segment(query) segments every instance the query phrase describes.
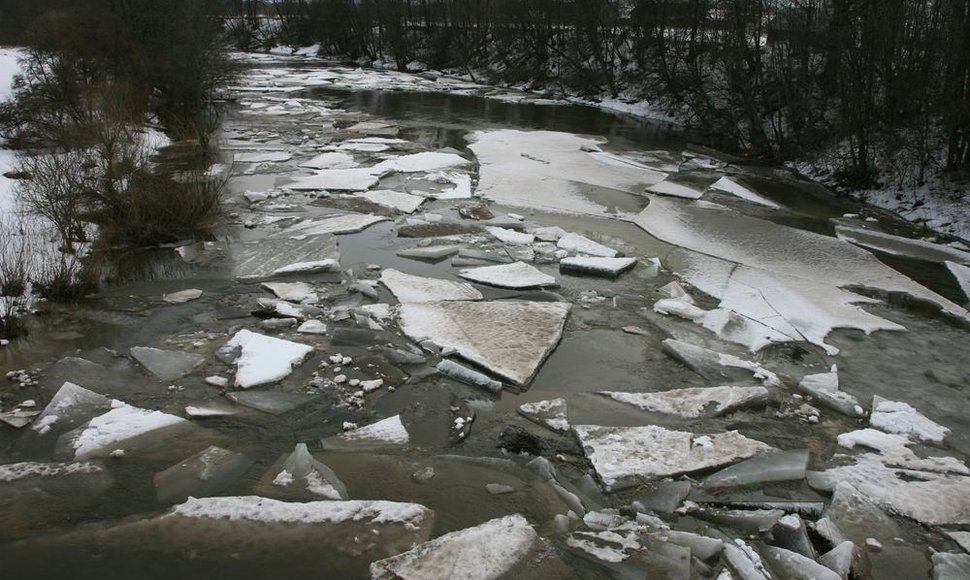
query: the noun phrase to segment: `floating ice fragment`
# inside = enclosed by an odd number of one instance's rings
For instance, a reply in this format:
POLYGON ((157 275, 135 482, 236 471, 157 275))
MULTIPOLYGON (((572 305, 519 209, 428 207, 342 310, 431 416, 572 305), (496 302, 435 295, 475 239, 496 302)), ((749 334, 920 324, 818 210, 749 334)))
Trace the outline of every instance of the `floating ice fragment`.
POLYGON ((753 377, 760 380, 767 386, 781 386, 782 382, 777 375, 756 363, 673 339, 665 339, 662 344, 663 351, 675 359, 680 361, 705 378, 714 381, 742 381, 753 377))
POLYGON ((569 272, 610 277, 617 277, 622 273, 631 269, 635 266, 637 262, 636 258, 614 258, 592 257, 567 257, 560 260, 559 265, 560 271, 569 272))
POLYGON ((378 184, 380 178, 379 174, 373 168, 354 168, 352 169, 329 169, 321 170, 311 176, 299 177, 284 186, 287 189, 299 191, 326 190, 339 191, 364 191, 378 184))
POLYGON ((646 393, 613 392, 605 391, 601 393, 617 401, 635 406, 646 411, 676 415, 686 418, 695 418, 703 416, 718 416, 737 409, 765 404, 769 392, 763 387, 747 387, 719 386, 706 388, 686 388, 660 392, 646 393))
POLYGON ((307 161, 300 164, 300 166, 319 170, 326 169, 349 169, 356 168, 359 164, 354 160, 353 156, 342 152, 328 152, 317 156, 307 161))
POLYGON ((534 267, 523 262, 513 262, 515 263, 460 270, 459 276, 476 282, 504 288, 523 289, 558 285, 555 277, 543 273, 534 267))
POLYGON ((235 385, 244 389, 281 380, 287 376, 313 352, 314 347, 259 334, 244 329, 237 332, 224 348, 231 350, 240 347, 241 353, 235 363, 237 367, 235 385))
POLYGON ((613 249, 575 233, 567 233, 559 238, 557 242, 557 247, 565 251, 581 254, 585 254, 598 257, 613 258, 617 256, 618 252, 613 249))
POLYGON ((809 450, 799 450, 762 454, 725 468, 704 479, 704 487, 724 487, 748 485, 753 484, 804 479, 806 473, 809 457, 809 450))
POLYGON ((407 193, 390 190, 371 190, 355 194, 355 196, 369 201, 376 204, 410 214, 417 210, 426 199, 423 197, 407 193))
POLYGON ((339 234, 356 233, 378 222, 387 221, 388 217, 369 214, 350 213, 323 218, 308 220, 297 224, 272 235, 271 238, 290 238, 297 239, 307 236, 315 236, 327 234, 339 234))
POLYGON ((180 291, 162 295, 163 302, 164 301, 171 304, 180 304, 198 299, 202 296, 203 291, 198 289, 188 289, 180 291))
POLYGON ((946 435, 950 432, 949 428, 940 425, 927 418, 907 403, 890 401, 874 395, 870 425, 891 433, 901 434, 913 437, 921 441, 942 442, 946 435))
POLYGON ((709 187, 713 189, 730 194, 747 201, 774 209, 781 209, 782 206, 770 200, 746 187, 745 187, 728 177, 723 177, 709 187))
POLYGON ((468 283, 411 275, 392 269, 386 269, 382 271, 380 280, 395 296, 402 303, 424 303, 444 301, 482 300, 482 294, 468 283))
POLYGON ((288 497, 310 497, 334 500, 348 499, 348 493, 345 485, 329 467, 314 458, 309 452, 305 443, 298 443, 295 447, 293 452, 285 456, 270 469, 265 479, 271 479, 272 495, 282 494, 288 497))
POLYGON ((497 393, 502 390, 502 383, 491 378, 484 374, 450 360, 444 359, 435 368, 444 375, 464 383, 481 388, 490 392, 497 393))
POLYGON ((840 390, 837 371, 837 367, 833 364, 831 372, 804 376, 798 386, 798 390, 813 397, 818 403, 836 411, 851 417, 865 417, 865 411, 856 398, 840 390))
POLYGON ((322 442, 325 448, 343 449, 341 448, 358 449, 387 446, 397 446, 409 444, 410 436, 403 424, 399 414, 391 417, 326 439, 322 442))
POLYGON ((669 178, 646 188, 647 192, 663 195, 691 199, 698 199, 703 195, 703 191, 686 184, 673 182, 669 178))
POLYGON ((531 234, 519 232, 518 231, 499 227, 490 226, 485 228, 487 232, 500 241, 504 243, 516 245, 527 245, 532 244, 535 240, 535 236, 531 234))
POLYGON ((153 411, 135 407, 122 403, 103 414, 93 418, 80 427, 63 435, 57 445, 69 447, 74 459, 82 460, 87 458, 106 455, 125 442, 139 436, 189 424, 185 419, 158 411, 153 411))
POLYGON ((230 485, 252 465, 252 461, 240 454, 214 446, 210 446, 201 452, 155 475, 154 480, 158 501, 165 503, 183 501, 190 497, 199 497, 217 493, 230 485))
POLYGON ((300 303, 317 297, 316 293, 313 287, 306 283, 300 282, 287 283, 281 282, 267 282, 261 284, 261 287, 271 292, 280 299, 296 303, 300 303))
POLYGON ((546 400, 523 404, 518 407, 518 413, 537 424, 545 426, 555 431, 561 432, 565 432, 569 430, 570 426, 567 413, 567 405, 565 399, 561 398, 546 400))
POLYGON ((308 394, 277 391, 247 391, 243 392, 233 392, 226 395, 230 400, 241 405, 274 415, 279 415, 295 409, 311 401, 314 396, 308 394))
POLYGON ((129 350, 133 358, 134 358, 157 377, 164 381, 172 381, 188 374, 205 362, 205 358, 198 354, 175 351, 164 350, 148 347, 134 347, 129 350))
POLYGON ((379 172, 393 171, 403 173, 427 172, 436 171, 449 168, 470 165, 470 161, 458 155, 451 153, 429 152, 422 152, 393 158, 377 164, 372 170, 379 172))

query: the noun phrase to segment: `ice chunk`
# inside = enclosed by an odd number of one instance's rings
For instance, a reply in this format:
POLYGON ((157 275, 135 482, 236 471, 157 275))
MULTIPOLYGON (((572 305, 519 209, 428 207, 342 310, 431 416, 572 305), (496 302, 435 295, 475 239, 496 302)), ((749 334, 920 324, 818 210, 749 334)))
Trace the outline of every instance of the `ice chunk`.
POLYGON ((631 269, 635 266, 637 262, 636 258, 614 258, 592 257, 568 257, 560 260, 559 265, 560 271, 610 277, 617 277, 622 273, 631 269))
POLYGON ((703 191, 686 184, 673 182, 666 178, 665 180, 648 187, 646 191, 656 194, 691 199, 698 199, 703 195, 703 191))
POLYGON ((375 447, 408 445, 411 437, 403 424, 399 414, 372 424, 339 434, 323 441, 325 448, 341 449, 345 448, 352 449, 362 449, 375 447))
POLYGON ((673 513, 690 493, 691 485, 690 481, 657 481, 645 486, 638 498, 632 505, 639 511, 649 511, 661 513, 673 513))
POLYGON ((734 509, 702 508, 692 513, 697 517, 739 530, 750 534, 770 532, 785 515, 783 511, 775 509, 768 510, 762 509, 734 509))
POLYGON ((838 444, 844 447, 852 448, 858 445, 878 451, 882 462, 891 467, 900 467, 916 470, 970 475, 970 469, 961 461, 952 457, 931 457, 921 458, 907 447, 914 443, 908 437, 886 433, 873 429, 864 429, 838 435, 838 444))
POLYGON ((523 262, 513 262, 515 263, 460 270, 459 276, 476 282, 504 288, 521 289, 558 285, 555 277, 543 273, 534 267, 523 262))
POLYGON ((318 170, 325 169, 349 169, 356 168, 359 164, 355 161, 353 156, 349 154, 341 152, 328 152, 317 156, 307 161, 300 164, 300 166, 318 170))
POLYGON ((158 411, 147 410, 121 403, 109 411, 93 418, 80 427, 63 435, 58 442, 58 448, 68 448, 75 460, 81 460, 106 455, 133 438, 149 433, 157 433, 156 437, 160 437, 161 431, 190 424, 185 419, 158 411))
POLYGON ((951 532, 946 532, 947 535, 963 549, 967 552, 970 552, 970 532, 956 531, 951 532))
POLYGON ((105 412, 111 408, 111 400, 104 396, 69 382, 65 382, 57 392, 34 422, 31 428, 35 431, 44 434, 56 426, 57 432, 70 429, 92 418, 105 412))
POLYGON ((393 171, 403 173, 429 172, 456 167, 470 165, 471 161, 452 153, 430 152, 422 152, 413 154, 392 158, 377 164, 372 170, 379 172, 393 171))
POLYGON ((770 545, 766 545, 762 548, 766 559, 771 567, 781 578, 810 578, 814 580, 841 580, 837 573, 807 557, 797 553, 770 545))
POLYGON ((407 193, 390 190, 371 190, 355 194, 356 197, 362 198, 376 204, 410 214, 417 210, 426 199, 423 197, 407 193))
POLYGON ((946 261, 945 264, 963 292, 965 299, 970 301, 970 267, 965 266, 951 261, 946 261))
POLYGON ((491 580, 503 577, 515 568, 516 564, 528 556, 539 542, 536 532, 523 516, 516 514, 488 521, 477 526, 445 534, 402 554, 372 563, 370 571, 372 580, 406 578, 423 579, 452 577, 459 570, 461 577, 471 580, 491 580))
POLYGON ((632 427, 606 427, 586 425, 578 425, 573 428, 587 456, 605 486, 614 489, 639 482, 639 478, 656 478, 688 473, 721 466, 771 450, 770 446, 758 441, 747 438, 734 431, 695 438, 691 432, 669 430, 658 426, 632 427))
POLYGON ((290 160, 293 156, 289 153, 284 151, 266 151, 264 152, 256 152, 238 153, 234 155, 234 162, 241 163, 253 163, 276 162, 282 162, 290 160))
POLYGON ((721 353, 673 339, 665 339, 662 344, 663 351, 675 359, 680 361, 705 378, 714 381, 742 381, 753 377, 761 380, 766 386, 782 386, 781 382, 777 375, 758 364, 730 355, 721 353))
POLYGON ((216 401, 193 405, 189 405, 185 407, 185 412, 187 416, 195 418, 201 418, 225 416, 231 416, 238 413, 238 408, 230 404, 216 401))
POLYGON ((335 500, 348 499, 348 493, 345 485, 330 468, 313 457, 304 443, 298 443, 292 453, 285 455, 271 467, 264 480, 268 480, 269 484, 265 486, 272 495, 281 495, 286 497, 299 498, 311 497, 335 500))
POLYGON ((438 371, 444 375, 464 383, 481 388, 493 393, 499 393, 502 389, 502 383, 491 378, 466 366, 465 366, 446 359, 439 362, 436 367, 438 371))
POLYGON ((637 538, 636 534, 628 530, 618 530, 616 531, 584 532, 576 532, 568 536, 566 542, 568 546, 579 550, 599 561, 616 564, 624 561, 631 557, 633 553, 641 549, 641 545, 637 538))
POLYGON ((326 324, 318 320, 308 320, 302 323, 297 329, 297 333, 306 334, 322 335, 327 333, 328 329, 326 324))
POLYGON ((339 265, 334 259, 325 259, 316 261, 298 262, 289 264, 272 271, 271 275, 282 275, 298 273, 309 274, 307 273, 330 272, 339 271, 339 265))
POLYGON ((709 187, 713 189, 730 194, 747 201, 774 209, 781 209, 782 206, 772 201, 744 186, 740 184, 728 177, 723 177, 709 187))
POLYGON ((272 238, 289 238, 298 239, 308 236, 315 236, 329 234, 335 235, 359 232, 376 223, 389 220, 387 217, 370 214, 351 213, 316 219, 307 220, 285 229, 270 236, 272 238))
POLYGON ((872 412, 870 418, 870 425, 891 433, 907 435, 921 441, 941 442, 951 430, 936 423, 927 418, 907 403, 889 401, 876 395, 873 400, 872 412))
POLYGON ((308 284, 301 282, 286 283, 282 282, 269 282, 260 284, 263 288, 271 292, 280 299, 296 303, 300 303, 308 300, 313 301, 317 296, 313 287, 308 284))
POLYGON ((859 246, 890 254, 903 256, 919 260, 929 261, 941 263, 952 262, 966 266, 970 266, 970 253, 949 246, 888 234, 877 230, 850 226, 843 224, 836 224, 835 233, 838 238, 859 246))
POLYGON ((970 577, 970 555, 939 552, 932 555, 933 569, 933 580, 964 580, 970 577))
POLYGON ((799 554, 814 561, 818 557, 808 535, 807 528, 803 519, 797 514, 788 514, 779 519, 771 531, 773 539, 773 545, 799 554))
POLYGON ((856 398, 840 390, 836 365, 833 365, 831 372, 804 376, 798 386, 798 390, 813 397, 819 404, 851 417, 865 417, 865 411, 856 398))
POLYGON ((105 470, 98 464, 90 462, 54 463, 21 462, 17 463, 0 465, 0 484, 8 484, 40 478, 55 478, 60 479, 93 474, 106 474, 105 470))
POLYGON ((557 302, 496 301, 492 302, 441 302, 425 304, 403 304, 400 310, 401 330, 416 342, 429 339, 440 347, 453 349, 461 356, 518 385, 526 385, 559 341, 571 306, 567 303, 557 302))
POLYGON ((734 543, 729 542, 725 542, 724 547, 724 556, 731 567, 738 575, 741 580, 771 580, 771 576, 765 568, 760 557, 756 551, 747 544, 740 540, 735 540, 734 543))
POLYGON ((134 347, 130 349, 131 355, 148 370, 163 381, 172 381, 192 372, 196 368, 205 362, 205 358, 197 354, 178 351, 163 350, 149 347, 134 347))
POLYGON ((269 238, 233 246, 233 258, 234 262, 233 275, 238 278, 266 278, 276 274, 293 264, 316 263, 326 261, 329 271, 338 266, 339 254, 335 237, 331 235, 321 235, 319 236, 309 236, 299 240, 286 238, 275 239, 269 238))
POLYGON ((678 282, 674 281, 663 286, 658 289, 658 293, 668 299, 673 299, 692 304, 694 304, 694 300, 678 282))
POLYGON ((702 560, 708 560, 721 552, 724 547, 724 541, 694 533, 684 531, 668 530, 657 536, 671 543, 691 549, 691 554, 702 560))
POLYGON ((749 387, 717 386, 719 387, 674 389, 669 391, 649 393, 634 393, 605 391, 601 393, 623 403, 635 406, 646 411, 676 415, 686 418, 695 418, 703 416, 718 416, 740 408, 762 405, 767 401, 768 391, 763 387, 749 387))
POLYGON ((585 254, 596 257, 613 258, 617 256, 618 252, 613 249, 589 239, 584 236, 573 233, 567 233, 559 238, 557 245, 558 248, 572 253, 585 254))
POLYGON ((546 400, 523 404, 518 407, 518 413, 537 424, 545 426, 555 431, 562 432, 568 431, 570 427, 568 420, 567 409, 567 404, 564 398, 555 398, 557 399, 546 400))
POLYGON ((809 450, 798 450, 762 454, 728 467, 706 478, 704 482, 704 487, 727 487, 779 481, 797 480, 805 477, 809 456, 809 450))
POLYGON ((516 245, 527 245, 532 244, 535 240, 535 236, 531 234, 519 232, 514 230, 498 227, 489 226, 485 228, 487 232, 500 241, 504 243, 516 245))
POLYGON ((172 304, 180 304, 195 300, 201 297, 203 293, 202 290, 196 289, 187 289, 181 291, 165 294, 162 297, 163 301, 172 304))
POLYGON ((850 575, 853 565, 859 554, 858 549, 854 543, 848 540, 840 543, 831 550, 819 557, 818 562, 836 573, 841 580, 849 580, 850 575))
POLYGON ((479 300, 483 298, 482 294, 468 283, 411 275, 392 269, 386 269, 382 271, 380 280, 395 296, 402 303, 426 303, 442 301, 456 301, 479 300))
POLYGON ((296 393, 276 391, 249 391, 245 392, 233 392, 225 395, 232 401, 241 405, 274 415, 278 415, 288 412, 308 403, 313 399, 313 395, 302 393, 296 393))
POLYGON ((310 190, 358 191, 364 191, 376 185, 379 181, 379 173, 375 173, 374 169, 368 168, 354 168, 352 169, 331 169, 319 170, 315 175, 299 177, 284 186, 287 189, 299 191, 310 190))
POLYGON ((458 253, 461 248, 459 245, 438 245, 436 246, 429 246, 410 248, 397 250, 396 255, 403 257, 430 260, 438 260, 458 253))
POLYGON ((158 502, 171 503, 183 501, 190 497, 199 497, 215 494, 227 488, 252 465, 252 461, 240 454, 215 446, 210 446, 201 452, 155 475, 154 480, 158 502))
POLYGON ((443 191, 434 191, 426 192, 428 196, 438 199, 465 199, 473 197, 472 188, 472 180, 471 176, 465 173, 453 172, 439 172, 437 173, 429 173, 425 179, 439 183, 450 183, 456 186, 452 189, 443 191))
POLYGON ((250 388, 255 386, 279 381, 287 376, 313 352, 314 347, 255 333, 243 328, 223 348, 231 350, 239 347, 242 351, 236 362, 237 370, 235 378, 235 385, 242 388, 250 388))
POLYGON ((691 303, 677 299, 661 299, 656 302, 653 307, 653 311, 665 315, 674 315, 686 320, 697 321, 704 319, 708 312, 691 303))

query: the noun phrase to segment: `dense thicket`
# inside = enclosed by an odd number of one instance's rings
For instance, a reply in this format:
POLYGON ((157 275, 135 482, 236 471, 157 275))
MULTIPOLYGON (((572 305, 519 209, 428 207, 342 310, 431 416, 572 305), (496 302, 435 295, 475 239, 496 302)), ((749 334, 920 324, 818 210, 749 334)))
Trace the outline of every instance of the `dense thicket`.
POLYGON ((787 159, 821 150, 840 151, 841 178, 862 186, 874 178, 873 165, 896 162, 915 168, 913 179, 919 181, 927 169, 970 170, 970 0, 272 0, 232 0, 238 32, 246 42, 258 37, 259 14, 272 16, 283 41, 298 44, 321 43, 326 53, 356 58, 391 59, 401 67, 414 60, 509 82, 531 82, 536 86, 583 94, 662 98, 671 107, 687 113, 695 127, 762 158, 787 159))

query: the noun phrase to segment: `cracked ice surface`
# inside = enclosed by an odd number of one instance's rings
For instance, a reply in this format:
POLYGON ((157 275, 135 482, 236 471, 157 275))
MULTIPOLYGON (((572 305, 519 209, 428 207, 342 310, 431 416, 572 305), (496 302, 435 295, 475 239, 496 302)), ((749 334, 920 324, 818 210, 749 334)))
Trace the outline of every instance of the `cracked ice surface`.
POLYGON ((605 391, 601 393, 617 401, 631 405, 646 411, 680 416, 686 418, 695 418, 703 416, 717 416, 741 408, 766 403, 769 392, 763 387, 751 387, 719 386, 718 387, 673 389, 669 391, 649 393, 637 393, 605 391))
POLYGON ((599 159, 594 155, 601 141, 566 133, 543 131, 498 130, 494 131, 478 131, 470 135, 470 147, 480 162, 478 193, 484 197, 506 206, 532 208, 561 213, 616 217, 608 208, 583 194, 583 190, 593 186, 640 194, 646 187, 662 181, 667 175, 647 168, 629 165, 621 166, 599 159))
POLYGON ((874 301, 841 289, 855 286, 905 293, 940 306, 943 310, 961 318, 970 317, 967 311, 884 265, 867 252, 840 240, 707 206, 654 197, 649 205, 635 220, 637 225, 662 240, 709 256, 695 260, 695 264, 710 264, 714 258, 724 262, 712 272, 699 273, 699 268, 691 267, 681 272, 688 281, 722 301, 720 306, 765 325, 794 340, 800 337, 835 354, 838 350, 823 339, 835 328, 854 328, 870 333, 876 330, 902 330, 899 325, 867 313, 855 305, 874 301))
POLYGON ((526 385, 560 340, 570 307, 569 303, 553 302, 495 301, 491 302, 444 302, 424 304, 403 304, 400 311, 401 330, 413 340, 419 341, 427 339, 444 348, 454 348, 461 357, 484 367, 518 385, 526 385))
POLYGON ((272 235, 273 238, 287 238, 300 239, 307 236, 315 236, 327 234, 341 234, 358 232, 376 223, 388 220, 387 217, 370 214, 362 214, 352 213, 305 221, 272 235))
POLYGON ((482 300, 483 295, 471 285, 467 283, 419 276, 408 274, 392 269, 386 269, 382 271, 380 280, 395 296, 402 303, 422 303, 444 301, 482 300))
POLYGON ((658 426, 630 427, 608 427, 588 425, 575 425, 573 429, 597 473, 607 488, 619 488, 636 483, 639 478, 659 478, 695 472, 732 463, 774 449, 767 444, 745 437, 734 431, 698 437, 689 432, 669 430, 658 426))
POLYGON ((500 578, 530 553, 539 540, 538 535, 525 518, 518 513, 489 521, 477 526, 445 534, 397 556, 375 562, 371 566, 371 579, 423 578, 450 578, 459 570, 461 577, 471 580, 488 580, 500 578))
POLYGON ((305 236, 300 239, 281 238, 275 239, 265 239, 233 246, 233 276, 240 278, 263 278, 272 276, 279 271, 295 264, 315 263, 329 260, 335 267, 339 256, 336 240, 333 235, 320 235, 318 236, 305 236))
POLYGON ((235 380, 236 387, 248 388, 281 380, 287 376, 313 352, 314 347, 259 334, 242 329, 223 347, 230 350, 239 347, 242 352, 236 361, 237 369, 235 380))
POLYGON ((458 275, 469 280, 497 287, 516 289, 521 289, 548 286, 553 286, 557 284, 555 277, 543 273, 536 268, 523 262, 513 262, 515 263, 461 270, 458 275))

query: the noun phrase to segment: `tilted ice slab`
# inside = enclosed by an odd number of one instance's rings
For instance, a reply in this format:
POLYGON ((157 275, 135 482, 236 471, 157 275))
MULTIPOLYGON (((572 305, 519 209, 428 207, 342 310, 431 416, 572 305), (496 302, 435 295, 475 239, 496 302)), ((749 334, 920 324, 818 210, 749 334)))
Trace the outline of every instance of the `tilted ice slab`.
POLYGON ((157 497, 160 502, 171 503, 184 501, 190 497, 197 497, 215 494, 227 488, 254 463, 241 454, 215 446, 211 446, 197 454, 185 459, 165 470, 155 474, 154 479, 157 497))
POLYGON ((331 235, 321 235, 317 236, 301 236, 301 239, 280 238, 276 239, 265 239, 232 246, 233 275, 238 278, 263 278, 270 277, 295 264, 320 263, 327 261, 336 267, 339 255, 335 236, 331 235))
POLYGON ((921 260, 943 263, 948 261, 970 267, 970 253, 948 246, 925 241, 888 234, 877 230, 838 224, 835 229, 838 238, 856 245, 890 254, 904 256, 921 260))
POLYGON ((560 271, 582 273, 582 274, 612 277, 616 277, 635 266, 637 262, 637 258, 616 258, 594 257, 569 257, 561 259, 559 263, 560 271))
POLYGON ((470 147, 480 163, 478 193, 502 205, 540 209, 548 211, 603 216, 614 216, 606 206, 583 194, 583 190, 592 187, 607 188, 636 194, 665 178, 666 174, 649 169, 630 165, 622 167, 597 159, 594 153, 601 141, 566 133, 543 131, 495 130, 472 133, 470 147))
POLYGON ((970 267, 964 266, 950 261, 944 263, 952 275, 963 292, 966 299, 970 301, 970 267))
POLYGON ((418 546, 407 552, 372 564, 370 570, 372 580, 452 578, 457 574, 470 580, 491 580, 501 578, 530 553, 539 541, 538 535, 525 518, 518 513, 489 521, 477 526, 445 534, 418 546))
POLYGON ((389 220, 387 217, 370 214, 362 214, 352 213, 305 221, 285 229, 272 235, 273 238, 291 238, 298 239, 308 236, 317 236, 327 234, 342 234, 359 232, 376 223, 389 220))
POLYGON ((526 385, 560 340, 570 307, 568 303, 554 302, 495 301, 491 302, 446 302, 423 304, 403 304, 400 311, 401 330, 412 339, 418 341, 429 339, 443 348, 453 348, 461 357, 484 367, 518 385, 526 385))
POLYGON ((284 151, 267 151, 265 152, 254 152, 238 153, 234 155, 234 161, 244 163, 282 162, 287 161, 292 158, 292 154, 284 151))
POLYGON ((562 432, 568 431, 570 427, 567 411, 567 404, 564 398, 555 398, 557 399, 546 400, 523 404, 519 406, 518 410, 519 414, 533 422, 547 427, 555 431, 562 432))
POLYGON ((185 503, 175 506, 167 516, 171 517, 200 518, 282 523, 335 523, 349 521, 367 521, 374 524, 387 523, 399 523, 409 527, 419 527, 432 515, 431 511, 419 504, 382 501, 340 501, 284 502, 256 496, 233 496, 212 498, 190 498, 185 503))
POLYGON ((763 387, 752 387, 718 386, 719 387, 673 389, 669 391, 648 393, 615 392, 605 391, 600 393, 617 401, 631 405, 645 411, 675 415, 686 418, 695 418, 703 416, 718 416, 737 409, 766 404, 769 392, 763 387))
POLYGON ((760 380, 767 386, 782 386, 782 382, 777 375, 758 364, 732 355, 722 353, 673 339, 667 339, 662 342, 662 348, 665 353, 678 360, 708 380, 717 381, 740 381, 752 378, 760 380))
POLYGON ((744 186, 740 184, 728 177, 723 177, 710 186, 712 189, 733 195, 739 198, 747 201, 774 209, 780 209, 782 206, 772 201, 744 186))
POLYGON ((106 413, 93 418, 80 427, 63 435, 58 443, 58 447, 70 449, 75 460, 80 460, 109 454, 126 441, 142 435, 176 426, 186 426, 190 423, 183 418, 157 411, 147 410, 116 402, 116 406, 106 413))
POLYGON ((951 430, 934 422, 923 415, 907 403, 890 401, 875 395, 873 402, 870 418, 870 425, 888 432, 909 436, 921 441, 941 442, 951 430))
POLYGON ((35 420, 30 428, 41 434, 45 434, 56 426, 58 431, 72 428, 92 418, 105 412, 111 408, 111 399, 70 382, 65 382, 55 394, 39 416, 35 420))
POLYGON ((339 434, 322 441, 324 448, 333 449, 367 449, 376 447, 408 445, 410 436, 399 414, 368 425, 339 434))
POLYGON ((504 288, 521 289, 557 285, 556 277, 545 274, 534 267, 523 262, 513 262, 515 263, 461 270, 458 275, 463 278, 485 284, 504 288))
POLYGON ((798 553, 774 546, 766 545, 762 548, 765 559, 769 565, 781 578, 810 578, 814 580, 841 580, 840 576, 835 572, 811 559, 798 553))
POLYGON ((355 196, 369 201, 376 204, 406 213, 414 213, 426 199, 423 197, 407 193, 390 190, 371 190, 355 194, 355 196))
POLYGON ((967 311, 884 265, 868 252, 840 240, 696 203, 689 203, 656 197, 636 219, 637 225, 664 241, 707 255, 706 259, 697 260, 697 264, 710 264, 716 258, 726 263, 713 269, 689 268, 681 273, 688 281, 722 301, 720 306, 770 327, 787 336, 800 336, 834 354, 838 350, 824 343, 825 336, 835 328, 855 328, 868 333, 883 329, 902 330, 899 325, 864 312, 856 304, 873 301, 841 289, 847 287, 865 287, 891 292, 902 292, 937 305, 950 314, 965 319, 970 318, 967 311))
POLYGON ((317 156, 300 164, 300 166, 319 170, 328 169, 350 169, 358 167, 359 164, 354 160, 353 156, 346 153, 338 152, 328 152, 317 156))
POLYGON ((380 174, 375 172, 373 168, 355 168, 351 169, 335 169, 319 170, 315 175, 298 177, 283 187, 287 189, 297 191, 327 190, 338 191, 363 191, 371 188, 379 182, 380 174))
POLYGON ((640 478, 660 478, 689 473, 729 464, 774 449, 767 444, 745 437, 734 431, 701 436, 696 436, 689 432, 669 430, 658 426, 630 427, 607 427, 587 425, 575 425, 573 429, 589 459, 606 488, 616 489, 636 484, 640 478))
POLYGON ((317 295, 313 287, 306 283, 300 282, 294 282, 290 283, 282 282, 267 282, 261 284, 261 287, 271 292, 280 299, 291 302, 300 303, 309 300, 315 299, 317 295))
POLYGON ((597 257, 612 258, 617 256, 618 252, 614 249, 594 241, 584 236, 573 233, 566 233, 557 240, 557 248, 575 253, 588 255, 597 257))
POLYGON ((313 352, 314 347, 263 335, 243 329, 236 333, 230 341, 223 348, 231 351, 237 347, 241 349, 239 357, 235 362, 237 369, 235 380, 235 385, 242 388, 250 388, 255 386, 279 381, 287 376, 313 352))
POLYGON ((676 183, 666 179, 645 189, 649 192, 657 194, 688 199, 698 199, 703 195, 703 191, 685 184, 676 183))
POLYGON ((388 159, 374 166, 371 171, 380 172, 394 171, 404 173, 428 172, 469 165, 471 161, 452 153, 430 152, 422 152, 388 159))
POLYGON ((131 347, 130 352, 131 356, 153 374, 163 381, 173 381, 191 372, 205 362, 205 358, 197 354, 178 351, 173 351, 147 347, 131 347))
POLYGON ((833 365, 830 372, 804 376, 798 386, 798 390, 813 397, 818 403, 851 417, 865 417, 865 411, 856 398, 851 395, 840 390, 836 364, 833 365))
POLYGON ((305 443, 298 443, 292 453, 287 456, 270 470, 268 477, 275 493, 283 493, 289 496, 306 496, 334 500, 346 500, 349 496, 345 485, 329 467, 315 459, 309 452, 305 443))
POLYGON ((454 301, 481 300, 484 296, 471 285, 466 283, 419 276, 408 274, 392 269, 386 269, 382 271, 380 280, 395 296, 402 303, 423 303, 443 301, 454 301))

